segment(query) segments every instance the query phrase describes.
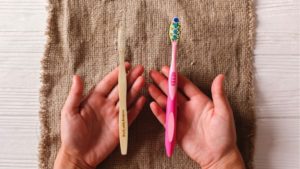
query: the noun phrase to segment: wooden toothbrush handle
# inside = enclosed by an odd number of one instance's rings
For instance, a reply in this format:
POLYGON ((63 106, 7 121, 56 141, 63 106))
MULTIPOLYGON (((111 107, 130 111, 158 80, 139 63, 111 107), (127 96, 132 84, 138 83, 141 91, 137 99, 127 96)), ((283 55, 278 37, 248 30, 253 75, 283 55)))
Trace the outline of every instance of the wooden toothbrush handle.
POLYGON ((126 74, 124 62, 120 64, 119 71, 118 88, 119 86, 119 127, 119 137, 121 153, 122 155, 126 155, 127 154, 128 140, 128 125, 127 108, 126 97, 127 91, 127 87, 126 74))

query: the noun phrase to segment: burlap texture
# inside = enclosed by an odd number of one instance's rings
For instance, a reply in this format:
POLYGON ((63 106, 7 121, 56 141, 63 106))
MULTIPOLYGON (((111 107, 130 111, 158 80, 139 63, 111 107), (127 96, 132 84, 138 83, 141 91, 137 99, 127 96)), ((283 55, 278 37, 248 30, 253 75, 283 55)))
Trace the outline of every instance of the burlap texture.
MULTIPOLYGON (((168 30, 171 18, 178 15, 182 24, 182 30, 178 54, 178 67, 181 73, 188 77, 207 94, 210 95, 211 82, 217 74, 222 73, 226 75, 225 88, 234 112, 238 136, 238 145, 248 169, 252 168, 252 160, 254 145, 255 121, 253 105, 252 55, 253 49, 254 23, 253 0, 171 0, 167 1, 159 0, 49 0, 48 39, 44 56, 42 60, 42 72, 41 76, 42 84, 40 95, 41 108, 40 112, 41 126, 40 155, 40 169, 48 169, 52 168, 60 143, 60 112, 69 90, 73 74, 79 74, 84 79, 86 92, 90 89, 110 71, 117 66, 118 61, 117 42, 118 23, 123 19, 126 25, 125 31, 127 48, 126 59, 134 65, 141 64, 145 66, 147 81, 149 69, 159 69, 164 65, 169 65, 171 46, 168 37, 168 30)), ((152 114, 148 103, 141 114, 130 128, 129 133, 129 151, 127 156, 121 156, 119 148, 98 168, 113 169, 117 168, 136 169, 160 169, 165 168, 182 169, 199 168, 196 164, 192 161, 177 147, 174 155, 170 160, 166 156, 164 150, 164 130, 152 114)))

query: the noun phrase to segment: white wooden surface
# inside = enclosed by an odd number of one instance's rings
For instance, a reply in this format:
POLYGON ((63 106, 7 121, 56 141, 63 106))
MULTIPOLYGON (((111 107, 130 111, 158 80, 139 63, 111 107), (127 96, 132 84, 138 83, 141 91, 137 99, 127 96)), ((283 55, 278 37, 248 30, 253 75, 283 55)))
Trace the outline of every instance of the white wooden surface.
MULTIPOLYGON (((300 0, 257 0, 257 9, 258 20, 255 61, 257 127, 257 132, 255 160, 256 169, 300 169, 300 71, 300 0)), ((0 0, 0 169, 19 168, 27 169, 38 168, 38 157, 37 148, 39 136, 39 123, 38 112, 39 108, 38 95, 40 84, 39 80, 40 62, 45 42, 44 32, 46 25, 46 0, 0 0)))

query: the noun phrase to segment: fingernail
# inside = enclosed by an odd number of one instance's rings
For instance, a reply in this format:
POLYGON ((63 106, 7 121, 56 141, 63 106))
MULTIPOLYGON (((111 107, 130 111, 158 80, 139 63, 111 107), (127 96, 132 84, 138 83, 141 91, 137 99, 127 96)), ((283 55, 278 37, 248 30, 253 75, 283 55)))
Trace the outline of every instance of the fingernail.
POLYGON ((138 66, 137 64, 138 67, 144 69, 144 67, 143 66, 139 64, 138 66))
POLYGON ((152 86, 152 84, 148 84, 147 87, 149 91, 151 90, 152 86))
POLYGON ((143 77, 144 76, 139 76, 137 79, 137 81, 141 81, 144 80, 143 77))
POLYGON ((149 75, 151 76, 153 72, 153 70, 150 70, 149 75))
POLYGON ((76 77, 76 75, 73 75, 72 79, 72 83, 75 83, 76 77))

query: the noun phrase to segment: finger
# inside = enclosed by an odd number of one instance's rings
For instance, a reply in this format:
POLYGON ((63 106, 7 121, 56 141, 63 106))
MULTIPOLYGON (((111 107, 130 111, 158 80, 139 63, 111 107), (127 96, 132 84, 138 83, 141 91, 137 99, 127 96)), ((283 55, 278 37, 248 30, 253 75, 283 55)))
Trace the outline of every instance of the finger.
POLYGON ((141 111, 146 101, 146 98, 144 96, 140 96, 142 97, 139 97, 134 106, 129 110, 128 117, 128 124, 131 125, 133 121, 134 121, 141 111))
POLYGON ((232 112, 231 108, 226 96, 225 95, 223 87, 224 75, 220 74, 222 75, 218 75, 214 80, 212 86, 212 97, 215 108, 215 112, 219 113, 226 114, 229 112, 232 112))
MULTIPOLYGON (((168 91, 167 92, 168 88, 168 82, 166 77, 162 74, 154 70, 153 70, 150 72, 150 76, 153 80, 163 92, 167 95, 168 91)), ((179 92, 177 92, 177 97, 179 105, 180 104, 184 104, 187 100, 188 99, 179 92)))
MULTIPOLYGON (((183 76, 178 73, 178 86, 184 93, 188 98, 191 98, 196 95, 203 95, 201 96, 206 97, 206 95, 201 92, 198 87, 193 84, 190 80, 183 76)), ((167 77, 169 76, 169 70, 170 70, 168 66, 164 66, 162 69, 162 73, 167 77)))
MULTIPOLYGON (((133 85, 127 93, 127 107, 130 107, 132 104, 136 99, 139 93, 144 85, 145 81, 144 77, 140 76, 134 83, 133 85)), ((118 110, 119 108, 119 102, 117 102, 116 107, 118 110)))
POLYGON ((148 87, 148 91, 151 97, 164 109, 166 108, 167 101, 167 97, 166 96, 162 91, 155 86, 151 84, 148 87))
POLYGON ((164 126, 165 126, 165 123, 166 115, 162 108, 155 102, 151 102, 150 107, 153 113, 161 124, 164 126))
MULTIPOLYGON (((83 91, 83 84, 80 77, 78 75, 74 75, 72 81, 72 85, 68 96, 64 106, 64 109, 71 110, 77 109, 80 105, 82 99, 83 91)), ((72 112, 74 112, 73 110, 72 112)))
MULTIPOLYGON (((102 94, 105 95, 109 94, 111 91, 116 85, 118 81, 118 79, 119 67, 116 68, 105 76, 96 86, 94 90, 94 92, 97 92, 102 94)), ((125 66, 126 70, 129 70, 130 68, 130 64, 127 62, 125 62, 125 66)))
MULTIPOLYGON (((138 77, 142 75, 144 71, 144 67, 140 65, 139 65, 135 67, 134 67, 129 73, 127 77, 128 90, 131 87, 138 77)), ((112 101, 113 102, 117 102, 119 98, 118 86, 115 86, 111 93, 108 95, 108 99, 112 101)))
POLYGON ((133 83, 133 84, 129 91, 128 90, 128 95, 127 97, 128 99, 127 104, 129 108, 136 99, 141 90, 145 83, 145 78, 141 76, 133 83))

